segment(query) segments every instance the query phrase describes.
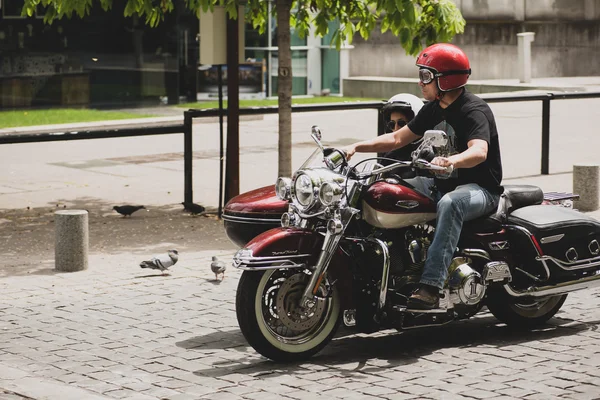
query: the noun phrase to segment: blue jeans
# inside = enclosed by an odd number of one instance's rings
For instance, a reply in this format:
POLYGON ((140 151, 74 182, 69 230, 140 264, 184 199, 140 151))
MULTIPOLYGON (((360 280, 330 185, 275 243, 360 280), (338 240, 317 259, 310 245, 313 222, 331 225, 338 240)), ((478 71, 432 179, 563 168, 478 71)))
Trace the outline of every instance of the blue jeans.
POLYGON ((497 209, 500 196, 492 193, 474 183, 459 186, 454 190, 445 194, 437 192, 432 194, 433 178, 418 177, 406 180, 420 192, 433 199, 437 204, 437 212, 436 227, 433 240, 428 252, 420 282, 432 286, 443 289, 448 274, 448 270, 459 240, 463 222, 469 221, 490 213, 497 209))

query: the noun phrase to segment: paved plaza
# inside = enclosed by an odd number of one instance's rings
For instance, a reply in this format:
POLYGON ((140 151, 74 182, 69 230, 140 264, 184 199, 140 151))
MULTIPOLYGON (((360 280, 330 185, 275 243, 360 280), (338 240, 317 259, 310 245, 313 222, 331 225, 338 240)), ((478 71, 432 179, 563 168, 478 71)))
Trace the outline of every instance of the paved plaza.
MULTIPOLYGON (((209 266, 212 255, 228 263, 236 249, 225 238, 220 221, 199 217, 183 221, 154 210, 166 205, 178 205, 183 199, 182 136, 181 135, 0 146, 0 154, 6 167, 0 179, 0 243, 10 243, 14 248, 0 248, 0 399, 72 400, 89 399, 414 399, 600 399, 600 288, 571 293, 560 312, 543 327, 529 332, 507 328, 486 311, 474 318, 438 327, 397 332, 392 330, 369 335, 353 334, 342 327, 333 341, 320 353, 304 363, 276 364, 258 355, 246 342, 238 327, 235 314, 235 295, 240 272, 229 266, 222 281, 215 281, 209 266), (52 222, 35 215, 51 215, 57 206, 90 209, 91 243, 88 270, 71 273, 59 273, 54 270, 52 222), (141 259, 172 246, 180 250, 180 259, 167 277, 138 267, 141 259), (124 203, 146 204, 151 210, 126 220, 111 214, 111 206, 124 203), (135 225, 126 246, 106 232, 101 241, 96 237, 109 227, 135 225), (14 211, 32 208, 28 218, 13 218, 14 211), (154 215, 151 226, 141 224, 154 215)), ((546 190, 571 191, 573 163, 598 161, 598 139, 589 109, 598 106, 600 99, 569 100, 552 109, 551 175, 539 176, 540 106, 531 104, 495 104, 493 108, 498 119, 507 183, 532 183, 546 190)), ((275 182, 277 153, 276 116, 241 122, 241 191, 275 182)), ((313 122, 321 126, 327 142, 339 145, 374 135, 375 114, 371 111, 294 115, 294 167, 298 166, 314 148, 308 135, 313 122)), ((198 123, 194 129, 194 200, 214 210, 217 204, 218 126, 214 123, 198 123)), ((600 220, 600 210, 589 214, 600 220)))
MULTIPOLYGON (((476 318, 439 327, 403 332, 388 331, 371 335, 352 335, 343 329, 325 350, 307 362, 291 364, 276 364, 263 358, 247 345, 237 325, 234 308, 235 290, 240 273, 229 268, 223 281, 216 281, 208 266, 214 251, 186 253, 174 267, 171 276, 154 275, 138 268, 139 256, 127 254, 92 255, 89 271, 5 277, 0 282, 0 388, 36 399, 292 399, 516 399, 600 399, 600 331, 600 290, 589 290, 571 294, 560 312, 546 326, 534 331, 514 331, 501 324, 487 312, 476 318)), ((222 252, 217 255, 224 259, 232 253, 222 252)))

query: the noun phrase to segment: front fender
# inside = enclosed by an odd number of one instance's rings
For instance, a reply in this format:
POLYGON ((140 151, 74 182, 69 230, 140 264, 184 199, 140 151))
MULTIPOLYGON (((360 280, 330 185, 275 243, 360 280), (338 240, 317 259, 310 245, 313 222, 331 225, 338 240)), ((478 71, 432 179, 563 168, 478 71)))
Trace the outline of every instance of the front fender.
MULTIPOLYGON (((238 251, 234 257, 233 263, 234 267, 248 271, 260 271, 269 269, 290 268, 304 268, 313 269, 320 254, 324 239, 324 235, 311 230, 299 228, 289 228, 278 227, 269 230, 259 235, 246 244, 245 248, 238 251)), ((339 289, 344 308, 354 308, 351 297, 352 289, 352 275, 349 270, 350 262, 349 256, 338 248, 331 261, 328 270, 329 280, 339 289)))
POLYGON ((298 267, 303 266, 307 267, 313 263, 319 255, 324 238, 324 236, 314 231, 306 229, 277 227, 269 230, 257 236, 247 243, 245 247, 237 252, 234 258, 234 267, 246 270, 259 270, 275 268, 279 268, 286 264, 289 267, 298 267))

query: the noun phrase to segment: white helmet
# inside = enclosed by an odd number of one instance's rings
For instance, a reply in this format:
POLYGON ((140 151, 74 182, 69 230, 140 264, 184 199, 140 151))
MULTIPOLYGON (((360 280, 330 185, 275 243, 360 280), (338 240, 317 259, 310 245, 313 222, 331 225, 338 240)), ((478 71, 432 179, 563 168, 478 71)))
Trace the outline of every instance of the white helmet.
POLYGON ((390 114, 395 111, 406 113, 408 118, 411 119, 415 116, 424 105, 423 101, 416 96, 411 94, 405 93, 400 93, 402 94, 397 94, 390 98, 384 105, 381 110, 383 114, 385 122, 390 119, 390 114))

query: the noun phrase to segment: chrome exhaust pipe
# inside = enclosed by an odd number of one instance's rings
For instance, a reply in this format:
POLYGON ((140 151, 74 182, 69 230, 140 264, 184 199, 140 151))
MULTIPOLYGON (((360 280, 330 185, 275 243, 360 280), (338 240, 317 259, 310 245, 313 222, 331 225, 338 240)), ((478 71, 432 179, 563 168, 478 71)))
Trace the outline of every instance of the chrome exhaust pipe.
POLYGON ((504 287, 508 294, 513 297, 523 297, 527 296, 536 297, 543 297, 556 295, 560 295, 579 290, 600 286, 600 273, 597 272, 597 274, 576 280, 561 283, 554 285, 550 285, 538 287, 531 287, 525 290, 521 291, 516 290, 507 283, 504 287))

